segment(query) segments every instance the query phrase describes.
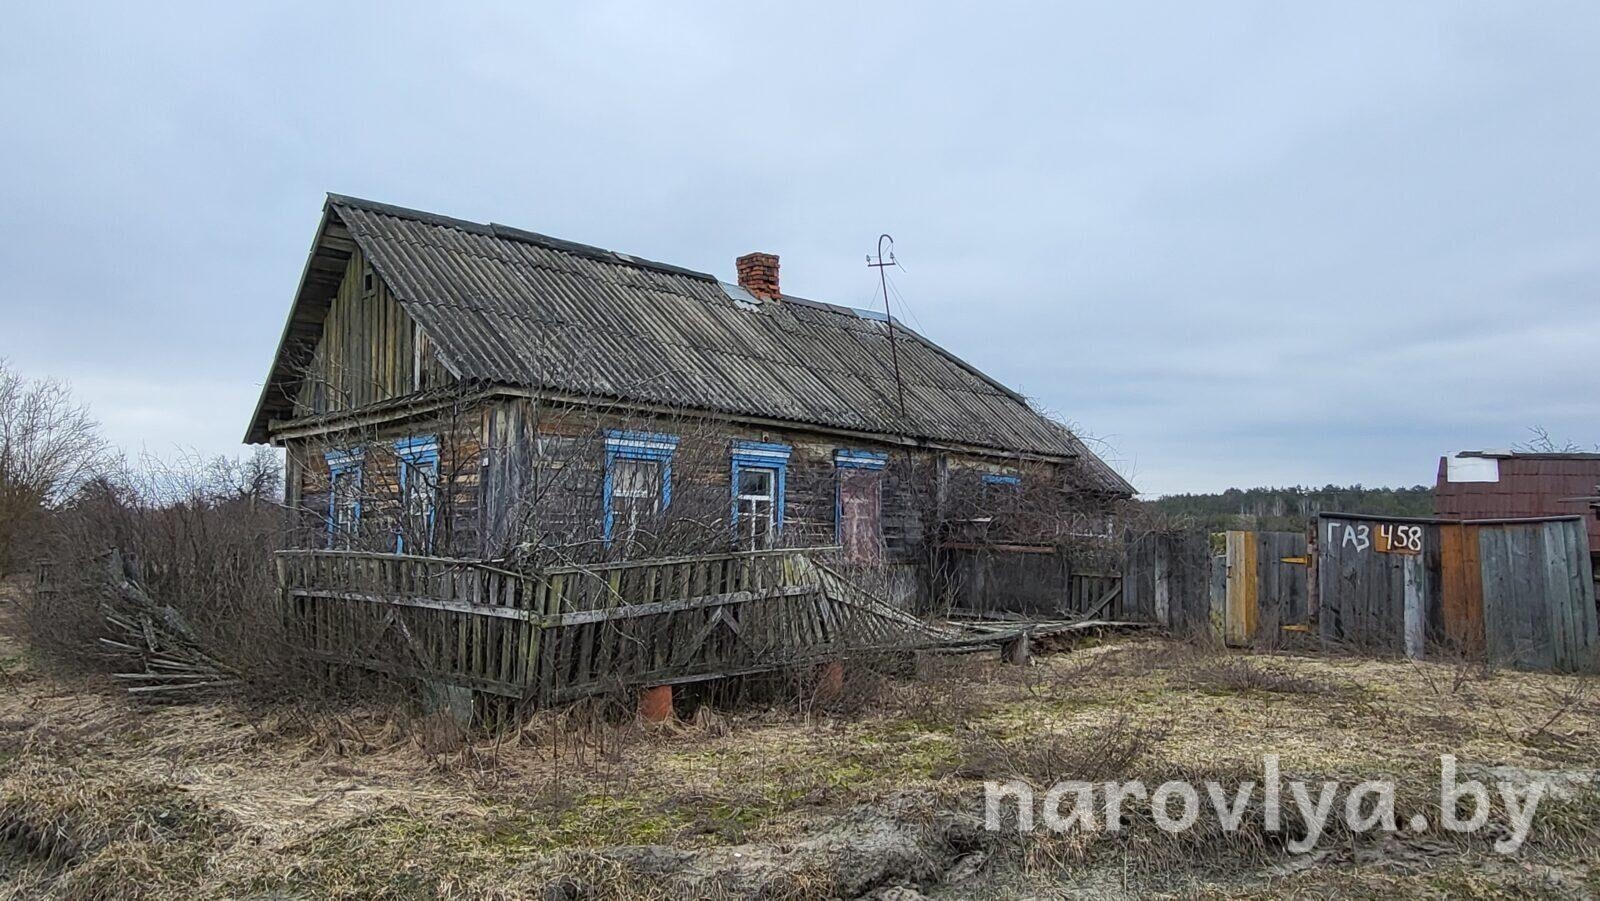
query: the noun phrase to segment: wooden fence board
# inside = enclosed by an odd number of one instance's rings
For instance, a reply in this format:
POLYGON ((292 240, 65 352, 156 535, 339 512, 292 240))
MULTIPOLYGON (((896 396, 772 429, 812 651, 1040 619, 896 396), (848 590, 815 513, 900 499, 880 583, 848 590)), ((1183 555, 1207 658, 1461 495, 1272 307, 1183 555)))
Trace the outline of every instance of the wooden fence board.
POLYGON ((1594 665, 1595 601, 1586 531, 1581 520, 1571 517, 1518 520, 1447 522, 1324 514, 1318 524, 1319 613, 1324 641, 1416 656, 1429 645, 1443 641, 1449 652, 1481 656, 1500 664, 1543 670, 1565 670, 1594 665), (1378 526, 1406 527, 1411 542, 1403 546, 1377 538, 1378 526))

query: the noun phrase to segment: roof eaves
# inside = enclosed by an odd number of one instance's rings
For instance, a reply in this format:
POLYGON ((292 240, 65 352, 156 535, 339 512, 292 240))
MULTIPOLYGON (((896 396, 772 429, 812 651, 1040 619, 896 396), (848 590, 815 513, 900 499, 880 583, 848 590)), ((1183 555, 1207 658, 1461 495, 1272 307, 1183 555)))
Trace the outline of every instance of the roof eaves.
POLYGON ((301 301, 311 278, 313 263, 326 237, 331 214, 329 207, 325 204, 323 215, 307 253, 295 294, 274 351, 268 373, 243 440, 247 444, 263 444, 270 440, 267 406, 269 397, 277 385, 278 369, 289 344, 297 316, 301 311, 301 301))

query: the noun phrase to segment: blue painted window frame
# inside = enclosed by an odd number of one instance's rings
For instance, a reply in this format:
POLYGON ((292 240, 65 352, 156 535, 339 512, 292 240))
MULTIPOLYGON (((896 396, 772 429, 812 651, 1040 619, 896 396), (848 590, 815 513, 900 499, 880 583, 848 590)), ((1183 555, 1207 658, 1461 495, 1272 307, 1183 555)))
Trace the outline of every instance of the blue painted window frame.
MULTIPOLYGON (((837 449, 834 455, 835 469, 863 469, 881 471, 887 468, 888 454, 861 450, 837 449)), ((842 542, 842 480, 836 478, 835 503, 835 542, 842 542)), ((881 494, 882 487, 880 482, 879 489, 881 494)))
POLYGON ((679 442, 678 436, 668 434, 617 430, 608 430, 605 434, 605 468, 602 491, 603 497, 603 512, 602 531, 604 543, 609 546, 613 537, 614 512, 613 497, 613 472, 615 461, 622 460, 650 461, 660 464, 662 485, 660 509, 665 510, 671 503, 672 461, 679 442))
POLYGON ((395 553, 405 553, 405 538, 403 524, 410 513, 409 505, 410 497, 408 488, 413 469, 420 469, 432 465, 435 496, 429 506, 426 525, 427 545, 419 550, 424 553, 431 551, 438 503, 437 493, 439 474, 439 448, 437 436, 427 435, 399 439, 394 444, 394 450, 398 460, 398 477, 400 492, 400 523, 396 525, 395 542, 395 553))
POLYGON ((352 450, 331 450, 324 454, 329 470, 329 492, 326 518, 327 546, 331 549, 336 548, 338 539, 337 506, 338 496, 337 483, 340 476, 353 471, 355 475, 355 495, 351 525, 352 537, 359 528, 361 513, 361 491, 362 487, 364 452, 360 448, 352 450))
POLYGON ((787 466, 793 447, 784 444, 739 440, 734 440, 730 449, 731 491, 731 505, 730 528, 737 538, 738 534, 740 473, 745 469, 758 469, 774 471, 773 488, 773 507, 774 537, 781 536, 784 526, 787 466))

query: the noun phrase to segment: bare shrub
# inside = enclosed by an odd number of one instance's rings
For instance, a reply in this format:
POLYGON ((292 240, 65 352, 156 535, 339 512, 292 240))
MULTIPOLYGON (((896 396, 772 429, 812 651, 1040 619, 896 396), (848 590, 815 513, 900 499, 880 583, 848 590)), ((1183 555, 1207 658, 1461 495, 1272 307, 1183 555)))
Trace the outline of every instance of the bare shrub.
POLYGON ((1223 657, 1189 670, 1188 680, 1193 687, 1208 691, 1234 693, 1239 692, 1263 692, 1283 694, 1326 694, 1335 687, 1267 665, 1256 659, 1237 657, 1223 657))
POLYGON ((1024 779, 1040 785, 1072 780, 1094 782, 1123 778, 1148 757, 1155 748, 1156 731, 1135 723, 1125 713, 1119 713, 1104 725, 1085 732, 1056 732, 1023 738, 1001 738, 981 733, 966 733, 960 737, 959 761, 954 774, 964 777, 991 780, 1024 779))
POLYGON ((285 521, 280 501, 281 469, 275 453, 263 448, 244 460, 184 458, 172 463, 146 458, 133 465, 125 463, 84 483, 53 512, 45 538, 52 583, 24 604, 24 624, 30 640, 47 664, 66 671, 115 667, 120 661, 103 653, 96 640, 107 633, 99 609, 109 590, 107 551, 116 549, 149 596, 172 609, 208 654, 238 670, 251 691, 275 693, 304 688, 308 677, 322 677, 296 655, 285 639, 272 553, 282 546, 285 521))

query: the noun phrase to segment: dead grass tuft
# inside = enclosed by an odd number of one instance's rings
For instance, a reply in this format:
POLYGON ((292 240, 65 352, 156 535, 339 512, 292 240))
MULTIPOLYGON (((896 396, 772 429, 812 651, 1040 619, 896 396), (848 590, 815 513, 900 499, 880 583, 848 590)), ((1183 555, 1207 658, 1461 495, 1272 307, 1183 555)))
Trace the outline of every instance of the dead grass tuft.
POLYGON ((1118 713, 1106 723, 1074 732, 1061 731, 1021 738, 1001 738, 982 733, 968 732, 960 735, 959 759, 953 774, 965 778, 991 780, 1023 779, 1039 786, 1061 781, 1101 782, 1110 779, 1123 779, 1151 754, 1156 744, 1156 731, 1136 724, 1124 713, 1118 713))
POLYGON ((1320 695, 1334 691, 1337 686, 1289 671, 1280 664, 1268 663, 1258 658, 1242 657, 1219 657, 1191 667, 1186 672, 1186 678, 1191 687, 1210 693, 1230 693, 1253 692, 1320 695))

